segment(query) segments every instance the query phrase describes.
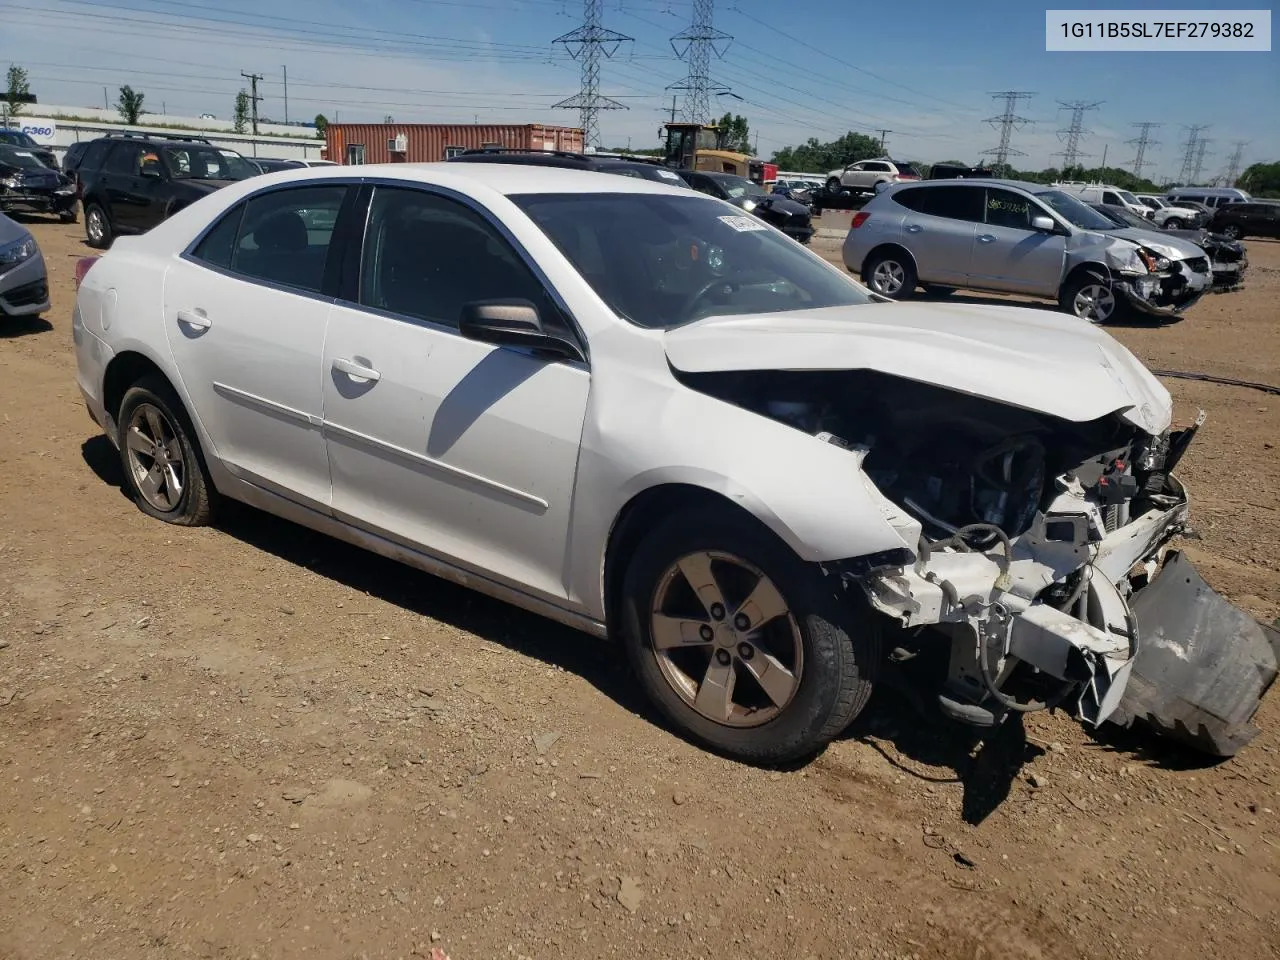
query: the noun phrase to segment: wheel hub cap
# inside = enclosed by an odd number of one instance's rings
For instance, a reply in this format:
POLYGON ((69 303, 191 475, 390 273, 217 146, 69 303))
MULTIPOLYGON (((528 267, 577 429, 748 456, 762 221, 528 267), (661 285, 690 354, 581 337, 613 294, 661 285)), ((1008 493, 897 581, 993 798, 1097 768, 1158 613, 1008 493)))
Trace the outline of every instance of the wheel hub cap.
POLYGON ((905 271, 900 264, 890 261, 885 261, 876 266, 873 276, 874 284, 878 292, 889 294, 897 293, 902 287, 905 279, 905 271))
POLYGON ((751 727, 768 722, 789 704, 798 689, 803 669, 803 647, 798 626, 784 598, 770 579, 747 561, 724 552, 704 551, 683 556, 666 570, 656 586, 650 613, 650 645, 660 670, 672 689, 686 704, 706 718, 728 726, 751 727))
POLYGON ((142 403, 133 412, 126 431, 125 443, 129 468, 134 484, 147 503, 159 511, 168 512, 176 508, 181 500, 185 479, 185 461, 175 428, 162 411, 152 404, 142 403))

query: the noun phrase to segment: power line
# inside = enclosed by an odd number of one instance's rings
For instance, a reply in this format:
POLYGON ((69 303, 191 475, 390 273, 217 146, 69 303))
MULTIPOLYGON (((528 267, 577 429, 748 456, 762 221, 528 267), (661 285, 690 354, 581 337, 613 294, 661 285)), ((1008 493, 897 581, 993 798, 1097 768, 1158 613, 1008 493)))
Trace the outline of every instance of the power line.
POLYGON ((1146 154, 1149 147, 1158 145, 1159 141, 1151 139, 1151 131, 1161 126, 1160 122, 1138 122, 1131 124, 1139 129, 1139 136, 1125 142, 1131 145, 1136 145, 1136 156, 1131 165, 1135 176, 1141 178, 1147 162, 1146 154))
POLYGON ((626 105, 615 99, 600 94, 600 62, 613 56, 623 42, 632 41, 631 37, 603 27, 601 21, 603 0, 584 0, 584 19, 582 25, 552 42, 564 45, 572 57, 581 62, 580 90, 578 94, 553 104, 553 108, 578 109, 585 146, 599 146, 598 114, 600 110, 627 109, 626 105))
POLYGON ((1005 101, 1004 113, 984 121, 1000 128, 1000 141, 997 147, 982 151, 982 155, 994 155, 995 165, 998 171, 1008 167, 1008 156, 1026 156, 1024 152, 1011 148, 1012 131, 1034 121, 1017 115, 1016 108, 1019 101, 1028 101, 1034 96, 1034 92, 1018 91, 1002 91, 991 94, 992 98, 1005 101))
POLYGON ((1184 148, 1184 154, 1179 179, 1182 184, 1189 185, 1194 182, 1198 147, 1201 133, 1210 128, 1209 124, 1186 126, 1188 133, 1184 148))
POLYGON ((1059 139, 1064 142, 1064 149, 1054 156, 1062 156, 1062 171, 1078 167, 1080 158, 1088 155, 1080 150, 1080 141, 1087 132, 1082 125, 1085 112, 1097 109, 1102 102, 1089 102, 1077 100, 1069 102, 1058 101, 1060 107, 1071 111, 1071 120, 1067 129, 1058 131, 1059 139))
POLYGON ((711 57, 722 58, 733 37, 714 27, 714 0, 693 0, 691 27, 671 38, 671 46, 676 55, 688 64, 686 77, 666 89, 684 92, 683 118, 688 122, 705 123, 711 118, 710 100, 713 93, 728 92, 728 88, 713 83, 710 76, 711 57))

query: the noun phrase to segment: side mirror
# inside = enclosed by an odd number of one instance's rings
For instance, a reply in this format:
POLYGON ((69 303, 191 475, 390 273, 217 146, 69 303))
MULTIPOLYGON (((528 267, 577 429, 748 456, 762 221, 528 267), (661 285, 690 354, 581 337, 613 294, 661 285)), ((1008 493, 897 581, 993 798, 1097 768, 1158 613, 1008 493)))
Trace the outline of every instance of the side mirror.
POLYGON ((1053 219, 1047 216, 1042 215, 1033 217, 1031 223, 1032 229, 1040 232, 1051 233, 1056 232, 1056 225, 1053 219))
POLYGON ((500 346, 523 347, 554 354, 558 356, 580 360, 584 359, 577 346, 545 330, 536 307, 526 299, 476 301, 463 305, 458 329, 465 338, 500 346))

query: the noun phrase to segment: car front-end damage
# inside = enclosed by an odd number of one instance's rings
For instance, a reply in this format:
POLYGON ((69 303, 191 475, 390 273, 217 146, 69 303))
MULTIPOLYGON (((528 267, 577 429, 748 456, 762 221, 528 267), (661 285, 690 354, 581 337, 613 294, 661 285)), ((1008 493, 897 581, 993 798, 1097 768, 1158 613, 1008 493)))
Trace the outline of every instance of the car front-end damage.
MULTIPOLYGON (((957 372, 944 374, 933 363, 938 354, 918 343, 915 358, 885 351, 885 340, 912 341, 928 324, 913 317, 906 336, 861 330, 861 369, 835 369, 843 352, 828 338, 826 359, 807 359, 775 342, 771 369, 749 368, 770 353, 765 344, 693 332, 668 355, 685 384, 799 429, 856 457, 867 487, 904 540, 903 550, 830 561, 848 583, 902 630, 888 645, 900 657, 928 656, 947 661, 937 701, 946 715, 966 723, 991 727, 1013 713, 1060 707, 1089 725, 1146 720, 1154 728, 1216 755, 1231 755, 1257 733, 1249 722, 1278 671, 1274 634, 1212 592, 1171 545, 1186 528, 1189 499, 1173 472, 1201 423, 1171 432, 1169 395, 1121 346, 1099 342, 1095 361, 1077 372, 1078 389, 1088 390, 1098 364, 1111 378, 1096 380, 1098 403, 1054 396, 1071 385, 1054 374, 1065 372, 1080 341, 1060 340, 1058 368, 1048 352, 1041 363, 1044 393, 1038 405, 1014 372, 1016 333, 979 361, 952 345, 957 372), (721 371, 691 349, 698 340, 722 348, 721 371), (966 373, 991 377, 984 397, 966 379, 966 373)), ((859 309, 859 314, 903 310, 896 306, 859 309)))
POLYGON ((1197 247, 1172 246, 1143 231, 1117 231, 1109 237, 1113 241, 1104 248, 1104 265, 1113 290, 1121 296, 1129 307, 1143 314, 1167 319, 1180 316, 1201 299, 1211 288, 1213 280, 1208 257, 1197 247), (1124 233, 1133 233, 1134 237, 1124 237, 1124 233))

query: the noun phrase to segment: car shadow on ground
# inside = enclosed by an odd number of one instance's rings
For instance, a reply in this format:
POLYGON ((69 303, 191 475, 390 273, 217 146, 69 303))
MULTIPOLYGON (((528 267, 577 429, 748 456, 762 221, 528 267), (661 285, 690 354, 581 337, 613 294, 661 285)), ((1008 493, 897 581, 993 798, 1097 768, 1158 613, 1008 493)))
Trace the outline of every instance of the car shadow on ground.
POLYGON ((0 319, 0 339, 9 339, 49 332, 53 330, 53 325, 41 316, 21 316, 13 317, 7 316, 0 319))
MULTIPOLYGON (((465 631, 542 662, 576 674, 628 710, 668 730, 629 676, 621 648, 460 586, 239 503, 222 500, 216 529, 249 545, 335 581, 345 587, 465 631)), ((103 435, 86 439, 81 448, 86 465, 104 482, 123 491, 124 476, 118 452, 103 435)))
MULTIPOLYGON (((917 292, 912 300, 920 302, 961 304, 969 305, 1015 307, 1034 309, 1058 314, 1070 320, 1071 315, 1062 310, 1055 304, 1049 301, 1014 299, 997 296, 986 296, 980 293, 966 290, 943 296, 917 292)), ((1130 310, 1125 315, 1100 326, 1103 330, 1118 328, 1157 328, 1181 322, 1186 316, 1157 317, 1130 310)))

